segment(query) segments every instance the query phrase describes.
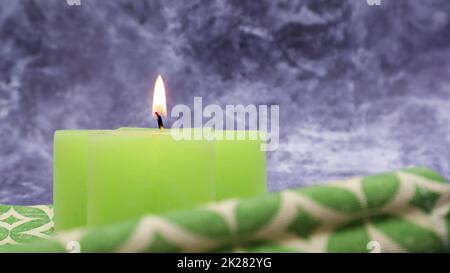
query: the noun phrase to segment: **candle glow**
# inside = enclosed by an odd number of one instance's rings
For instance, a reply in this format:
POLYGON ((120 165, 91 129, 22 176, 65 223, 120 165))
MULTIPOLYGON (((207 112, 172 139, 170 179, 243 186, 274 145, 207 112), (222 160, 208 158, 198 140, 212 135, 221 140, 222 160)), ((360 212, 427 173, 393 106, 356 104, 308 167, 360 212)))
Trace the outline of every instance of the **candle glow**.
POLYGON ((164 117, 168 117, 167 116, 166 97, 164 83, 162 78, 159 74, 156 80, 154 88, 153 99, 152 114, 154 118, 158 118, 157 117, 156 113, 164 117))

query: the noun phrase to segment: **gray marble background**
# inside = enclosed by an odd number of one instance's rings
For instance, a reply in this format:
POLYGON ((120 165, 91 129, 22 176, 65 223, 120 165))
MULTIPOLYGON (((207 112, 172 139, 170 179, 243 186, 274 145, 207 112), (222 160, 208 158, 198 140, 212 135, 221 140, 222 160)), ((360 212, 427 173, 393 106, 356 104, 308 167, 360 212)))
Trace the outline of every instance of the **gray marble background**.
POLYGON ((112 128, 124 126, 155 126, 149 118, 149 96, 156 74, 163 73, 169 90, 169 106, 180 103, 191 104, 193 96, 203 96, 204 104, 280 104, 280 149, 268 154, 269 189, 276 190, 351 176, 393 170, 412 165, 422 165, 434 168, 450 179, 450 4, 449 0, 382 0, 382 6, 368 6, 365 0, 275 0, 147 0, 81 0, 82 6, 68 6, 64 0, 0 0, 0 203, 31 204, 52 202, 52 136, 55 129, 112 128))

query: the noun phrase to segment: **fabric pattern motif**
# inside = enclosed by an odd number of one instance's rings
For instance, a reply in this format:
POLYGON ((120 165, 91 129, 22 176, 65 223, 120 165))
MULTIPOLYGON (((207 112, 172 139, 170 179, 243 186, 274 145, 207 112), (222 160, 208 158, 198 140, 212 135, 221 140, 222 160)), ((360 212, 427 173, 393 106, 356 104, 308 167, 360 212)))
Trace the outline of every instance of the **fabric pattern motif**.
POLYGON ((4 206, 0 205, 0 246, 10 244, 26 243, 36 238, 50 238, 50 235, 53 234, 53 210, 51 206, 31 206, 27 207, 21 206, 4 206))

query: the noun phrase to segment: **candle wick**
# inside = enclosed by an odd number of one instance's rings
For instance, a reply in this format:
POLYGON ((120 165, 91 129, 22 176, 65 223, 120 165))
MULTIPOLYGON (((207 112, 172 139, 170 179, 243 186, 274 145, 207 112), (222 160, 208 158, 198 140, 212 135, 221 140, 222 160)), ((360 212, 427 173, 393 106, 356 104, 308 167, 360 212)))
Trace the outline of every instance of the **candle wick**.
POLYGON ((158 122, 158 126, 161 131, 165 128, 164 127, 163 123, 162 118, 158 113, 159 112, 155 112, 155 113, 157 117, 158 122))

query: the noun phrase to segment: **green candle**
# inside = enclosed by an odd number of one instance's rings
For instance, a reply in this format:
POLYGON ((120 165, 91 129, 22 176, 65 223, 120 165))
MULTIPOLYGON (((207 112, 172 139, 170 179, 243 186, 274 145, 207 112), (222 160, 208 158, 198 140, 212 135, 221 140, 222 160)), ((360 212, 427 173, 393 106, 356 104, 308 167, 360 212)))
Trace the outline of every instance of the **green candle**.
POLYGON ((54 187, 55 229, 61 230, 84 226, 96 226, 136 217, 150 213, 157 213, 180 208, 190 208, 202 203, 230 198, 254 196, 266 192, 266 161, 265 154, 260 148, 261 140, 251 140, 248 132, 244 132, 244 139, 236 140, 238 131, 216 131, 214 141, 198 140, 173 140, 169 130, 161 131, 157 129, 137 128, 120 128, 119 130, 101 131, 59 131, 55 132, 54 155, 54 187), (221 139, 232 134, 234 139, 221 139))

